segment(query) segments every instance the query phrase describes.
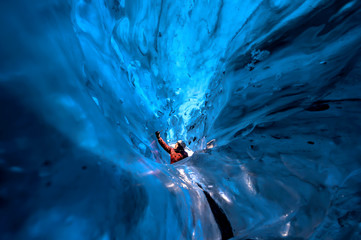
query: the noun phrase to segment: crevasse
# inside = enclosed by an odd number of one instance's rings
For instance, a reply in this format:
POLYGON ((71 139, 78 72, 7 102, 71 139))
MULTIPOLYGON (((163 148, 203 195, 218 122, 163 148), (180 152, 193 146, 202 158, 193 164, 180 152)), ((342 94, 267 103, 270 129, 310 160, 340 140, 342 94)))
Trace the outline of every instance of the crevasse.
POLYGON ((256 0, 236 1, 174 1, 106 0, 30 1, 17 0, 1 3, 0 74, 0 239, 221 239, 223 230, 214 211, 214 204, 218 206, 227 218, 232 228, 233 239, 361 239, 361 233, 361 146, 361 60, 361 0, 299 1, 256 0), (193 156, 173 165, 169 165, 169 157, 159 146, 154 135, 158 129, 169 144, 181 139, 195 152, 193 156), (206 148, 206 143, 215 139, 214 148, 206 148))

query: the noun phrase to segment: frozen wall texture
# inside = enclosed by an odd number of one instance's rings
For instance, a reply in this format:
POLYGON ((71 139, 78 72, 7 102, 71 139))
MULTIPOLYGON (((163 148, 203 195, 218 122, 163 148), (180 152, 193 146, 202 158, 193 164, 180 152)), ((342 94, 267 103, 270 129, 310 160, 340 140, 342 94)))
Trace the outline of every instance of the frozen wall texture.
POLYGON ((0 239, 109 240, 124 239, 225 239, 223 223, 215 212, 216 207, 231 225, 233 239, 361 239, 361 0, 248 0, 236 1, 220 0, 196 1, 148 0, 61 0, 35 1, 1 1, 0 17, 0 239), (173 165, 169 165, 169 158, 156 141, 154 133, 160 129, 162 137, 170 143, 182 138, 195 152, 193 156, 173 165), (206 149, 206 143, 213 139, 215 147, 206 149))

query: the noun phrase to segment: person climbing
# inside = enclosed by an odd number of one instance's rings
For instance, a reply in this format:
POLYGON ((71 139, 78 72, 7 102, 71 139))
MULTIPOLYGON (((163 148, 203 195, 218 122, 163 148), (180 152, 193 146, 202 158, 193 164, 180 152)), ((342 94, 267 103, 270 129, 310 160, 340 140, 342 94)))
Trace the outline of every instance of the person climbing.
POLYGON ((173 148, 166 144, 166 143, 160 136, 160 132, 156 130, 155 134, 159 143, 165 151, 166 151, 170 154, 171 160, 171 164, 172 164, 181 160, 188 157, 188 153, 185 151, 186 145, 182 140, 177 141, 174 148, 173 148))

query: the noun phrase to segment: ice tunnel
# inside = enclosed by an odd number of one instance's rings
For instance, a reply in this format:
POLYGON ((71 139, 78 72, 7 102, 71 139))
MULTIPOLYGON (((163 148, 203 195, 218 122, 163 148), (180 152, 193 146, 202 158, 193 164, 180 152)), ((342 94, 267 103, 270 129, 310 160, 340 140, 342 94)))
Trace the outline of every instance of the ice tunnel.
POLYGON ((355 0, 196 0, 173 1, 169 0, 42 0, 34 1, 1 1, 0 20, 0 240, 47 240, 200 239, 340 239, 355 240, 361 238, 361 0, 355 0), (170 158, 156 140, 155 131, 160 131, 163 139, 170 144, 182 139, 194 151, 194 155, 171 165, 170 158))

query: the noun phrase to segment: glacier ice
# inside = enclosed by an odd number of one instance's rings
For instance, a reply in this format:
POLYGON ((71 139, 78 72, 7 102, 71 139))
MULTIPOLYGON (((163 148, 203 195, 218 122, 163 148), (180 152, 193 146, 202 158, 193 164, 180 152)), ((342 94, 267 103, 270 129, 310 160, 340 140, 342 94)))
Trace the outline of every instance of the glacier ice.
POLYGON ((226 217, 232 228, 234 239, 361 239, 361 110, 361 0, 312 0, 298 1, 258 0, 234 1, 100 0, 35 1, 14 0, 1 2, 0 87, 0 239, 221 239, 223 230, 215 213, 217 206, 226 217), (162 135, 170 144, 182 138, 194 152, 192 157, 171 165, 165 152, 158 145, 153 133, 163 129, 162 135))

